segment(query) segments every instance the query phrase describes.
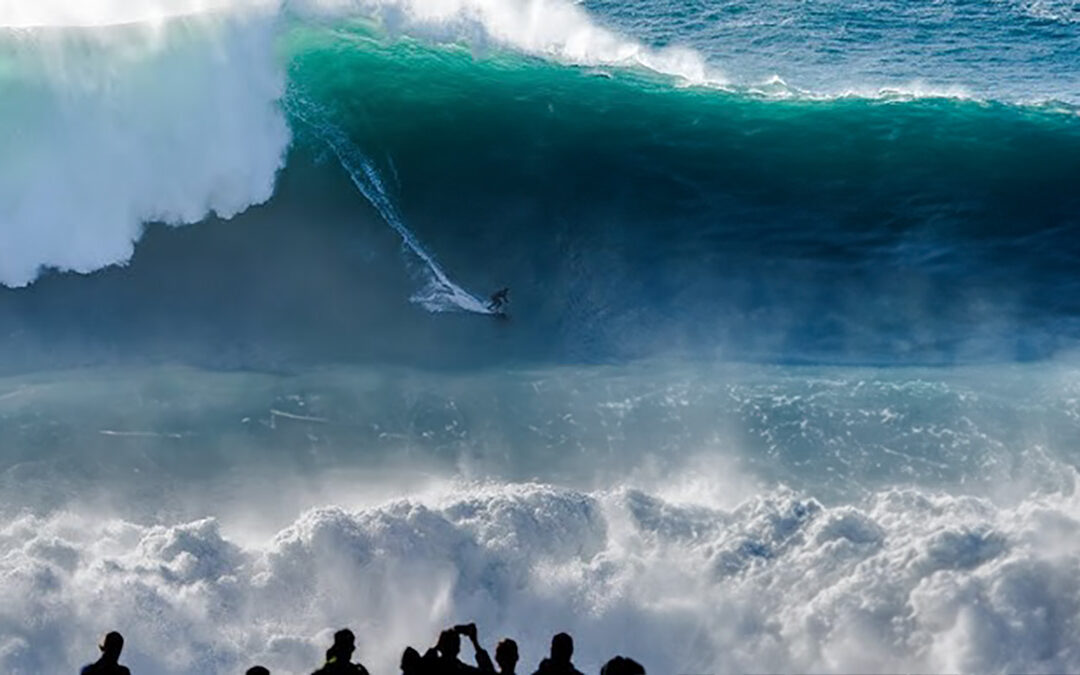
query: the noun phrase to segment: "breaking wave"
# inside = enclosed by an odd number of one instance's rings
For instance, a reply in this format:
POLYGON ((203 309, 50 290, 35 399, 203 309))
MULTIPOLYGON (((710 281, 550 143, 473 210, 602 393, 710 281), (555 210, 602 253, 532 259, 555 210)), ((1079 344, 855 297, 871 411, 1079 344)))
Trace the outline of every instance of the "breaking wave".
MULTIPOLYGON (((332 629, 351 624, 367 665, 389 671, 404 644, 426 645, 443 625, 476 618, 489 645, 502 633, 518 638, 529 666, 553 631, 571 630, 586 672, 619 651, 640 659, 651 672, 812 671, 1078 671, 1077 376, 1066 364, 1080 337, 1080 118, 1074 101, 987 96, 977 83, 855 80, 817 90, 781 76, 731 83, 706 53, 628 37, 569 0, 0 1, 0 285, 0 514, 0 670, 21 674, 74 669, 106 623, 128 636, 128 663, 141 672, 235 672, 258 660, 283 673, 310 669, 332 629), (513 287, 512 321, 483 320, 487 289, 513 287)), ((1026 2, 1012 8, 1057 36, 1075 21, 1063 3, 1026 2)))
POLYGON ((316 662, 332 626, 351 625, 357 634, 360 660, 377 671, 393 671, 404 644, 426 645, 443 625, 475 617, 488 644, 507 633, 519 640, 524 667, 538 661, 549 634, 567 628, 576 635, 578 667, 592 673, 613 653, 631 653, 651 672, 840 672, 873 671, 968 672, 1069 672, 1080 662, 1074 638, 1080 613, 1080 523, 1075 491, 1037 496, 1006 509, 980 499, 897 489, 877 493, 858 506, 829 507, 785 490, 763 493, 729 510, 669 501, 631 488, 588 493, 524 484, 454 489, 437 501, 406 499, 357 511, 334 508, 313 509, 266 541, 239 545, 213 519, 150 527, 117 520, 93 521, 73 513, 15 518, 0 531, 7 554, 0 563, 9 599, 0 612, 0 662, 9 673, 59 672, 77 667, 103 625, 120 628, 127 638, 126 662, 136 670, 156 673, 233 672, 260 661, 276 672, 302 672, 316 662))

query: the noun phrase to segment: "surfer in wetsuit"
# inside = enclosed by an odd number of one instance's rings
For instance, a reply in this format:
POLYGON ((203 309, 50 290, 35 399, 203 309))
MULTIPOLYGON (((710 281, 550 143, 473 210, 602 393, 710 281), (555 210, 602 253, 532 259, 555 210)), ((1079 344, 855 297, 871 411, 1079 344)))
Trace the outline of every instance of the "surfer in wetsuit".
POLYGON ((498 313, 502 313, 504 307, 508 302, 509 288, 504 287, 490 296, 488 307, 492 312, 498 313))

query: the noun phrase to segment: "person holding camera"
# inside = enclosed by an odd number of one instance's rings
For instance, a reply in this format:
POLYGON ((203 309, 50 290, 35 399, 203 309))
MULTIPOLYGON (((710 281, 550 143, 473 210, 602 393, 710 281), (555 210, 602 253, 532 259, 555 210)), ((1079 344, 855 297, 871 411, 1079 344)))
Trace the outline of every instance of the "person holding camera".
POLYGON ((485 675, 495 673, 494 667, 488 654, 478 643, 476 624, 471 623, 458 625, 441 632, 436 646, 425 655, 425 673, 432 675, 485 675), (457 658, 460 651, 460 638, 464 634, 473 644, 477 666, 472 666, 462 662, 457 658))

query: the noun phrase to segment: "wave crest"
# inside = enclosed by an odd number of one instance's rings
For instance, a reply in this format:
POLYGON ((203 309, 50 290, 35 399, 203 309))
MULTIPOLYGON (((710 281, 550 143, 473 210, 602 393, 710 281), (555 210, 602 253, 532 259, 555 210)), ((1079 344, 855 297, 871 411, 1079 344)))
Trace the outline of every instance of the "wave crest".
POLYGON ((0 283, 16 287, 31 282, 42 267, 88 272, 129 259, 144 222, 194 223, 212 213, 227 218, 270 198, 292 134, 277 103, 284 89, 283 72, 273 57, 273 16, 239 18, 219 16, 169 22, 159 27, 137 25, 85 30, 0 31, 0 53, 15 65, 0 75, 0 95, 6 103, 0 123, 21 133, 0 135, 0 283))

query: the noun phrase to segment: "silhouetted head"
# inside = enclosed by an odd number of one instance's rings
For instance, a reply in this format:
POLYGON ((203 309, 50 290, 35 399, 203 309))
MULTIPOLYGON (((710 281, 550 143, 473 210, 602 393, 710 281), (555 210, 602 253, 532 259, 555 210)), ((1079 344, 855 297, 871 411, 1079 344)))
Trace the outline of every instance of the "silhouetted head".
POLYGON ((122 636, 119 632, 113 631, 108 633, 104 636, 99 644, 99 648, 105 658, 114 660, 118 659, 123 649, 124 641, 122 636))
POLYGON ((617 656, 613 658, 602 667, 600 675, 646 675, 644 668, 640 664, 633 660, 622 656, 617 656))
POLYGON ((517 644, 514 640, 507 638, 500 641, 497 645, 495 651, 495 661, 499 666, 501 672, 506 673, 510 673, 514 672, 519 657, 517 644))
POLYGON ((351 630, 347 629, 338 630, 334 635, 334 643, 327 652, 328 661, 332 658, 342 661, 349 661, 355 649, 355 636, 351 630))
POLYGON ((559 664, 566 664, 570 663, 574 649, 572 637, 566 633, 558 633, 552 639, 550 657, 553 662, 559 664))
POLYGON ((453 630, 448 629, 441 632, 437 643, 436 648, 443 657, 456 657, 460 650, 460 636, 453 630))
POLYGON ((266 668, 262 666, 253 666, 247 670, 245 675, 270 675, 270 671, 266 668))
POLYGON ((400 668, 403 675, 412 675, 420 672, 422 662, 422 658, 417 650, 410 646, 403 651, 400 663, 400 668))

